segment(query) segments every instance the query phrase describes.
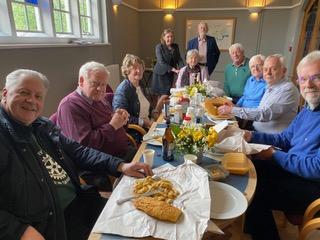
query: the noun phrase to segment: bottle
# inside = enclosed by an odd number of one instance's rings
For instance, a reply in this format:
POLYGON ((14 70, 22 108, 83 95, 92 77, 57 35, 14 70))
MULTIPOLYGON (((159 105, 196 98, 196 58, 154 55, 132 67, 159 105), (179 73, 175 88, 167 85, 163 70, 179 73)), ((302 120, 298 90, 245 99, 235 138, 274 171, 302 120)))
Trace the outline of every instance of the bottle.
POLYGON ((183 120, 183 125, 189 127, 190 127, 191 123, 191 118, 189 116, 185 116, 183 120))
POLYGON ((170 121, 168 118, 166 121, 166 127, 165 132, 162 138, 162 156, 165 161, 173 161, 174 159, 173 151, 174 149, 174 138, 170 125, 170 121))

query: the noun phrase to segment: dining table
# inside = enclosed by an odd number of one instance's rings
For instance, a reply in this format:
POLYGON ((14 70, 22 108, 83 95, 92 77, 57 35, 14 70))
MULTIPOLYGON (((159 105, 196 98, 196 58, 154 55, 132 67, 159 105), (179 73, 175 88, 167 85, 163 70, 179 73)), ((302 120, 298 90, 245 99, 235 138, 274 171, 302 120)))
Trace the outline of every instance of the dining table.
MULTIPOLYGON (((227 184, 235 188, 241 192, 245 197, 249 205, 253 197, 257 182, 257 177, 256 173, 255 168, 251 160, 248 157, 248 172, 243 175, 229 174, 224 180, 223 178, 223 183, 227 184)), ((143 162, 143 151, 146 149, 154 149, 155 151, 153 166, 154 169, 167 163, 171 163, 174 167, 184 163, 183 156, 175 154, 174 160, 170 162, 164 161, 161 154, 161 146, 149 144, 149 141, 142 141, 132 161, 135 162, 143 162)), ((134 239, 131 238, 115 235, 91 232, 91 233, 88 239, 91 240, 113 240, 134 239)), ((211 219, 221 230, 228 228, 238 217, 243 217, 242 215, 237 217, 223 220, 219 219, 211 219)), ((214 160, 210 157, 203 156, 200 166, 204 167, 212 165, 212 161, 222 161, 222 154, 214 156, 214 160)), ((162 117, 159 117, 158 121, 154 122, 150 128, 149 132, 155 131, 155 129, 164 128, 166 127, 162 117)), ((210 232, 205 232, 203 239, 212 239, 215 234, 210 232)), ((141 239, 157 239, 152 237, 145 237, 141 239)))

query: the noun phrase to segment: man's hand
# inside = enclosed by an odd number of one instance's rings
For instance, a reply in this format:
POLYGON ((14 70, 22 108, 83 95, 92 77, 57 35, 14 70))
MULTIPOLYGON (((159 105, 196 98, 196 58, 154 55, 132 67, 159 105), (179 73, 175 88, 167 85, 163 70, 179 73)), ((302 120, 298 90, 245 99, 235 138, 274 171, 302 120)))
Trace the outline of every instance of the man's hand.
POLYGON ((45 239, 34 227, 30 226, 28 226, 25 231, 20 240, 45 240, 45 239))
POLYGON ((151 120, 147 118, 143 119, 143 126, 146 128, 150 128, 154 121, 151 120))
POLYGON ((252 132, 247 130, 244 130, 244 135, 243 136, 246 142, 250 142, 252 138, 252 132))
POLYGON ((117 109, 113 115, 111 120, 110 120, 109 124, 112 125, 115 130, 116 130, 122 127, 127 124, 129 117, 129 115, 127 111, 123 109, 117 109))
POLYGON ((231 114, 231 113, 233 106, 231 105, 225 104, 221 106, 218 108, 218 111, 219 115, 227 115, 231 114))
POLYGON ((121 163, 118 168, 118 171, 121 172, 126 175, 130 176, 137 177, 141 178, 147 176, 152 176, 153 174, 152 170, 151 170, 150 166, 144 163, 137 162, 133 163, 121 163))
POLYGON ((269 148, 258 153, 254 155, 255 160, 256 159, 267 160, 272 158, 273 154, 275 151, 276 150, 272 147, 269 148))

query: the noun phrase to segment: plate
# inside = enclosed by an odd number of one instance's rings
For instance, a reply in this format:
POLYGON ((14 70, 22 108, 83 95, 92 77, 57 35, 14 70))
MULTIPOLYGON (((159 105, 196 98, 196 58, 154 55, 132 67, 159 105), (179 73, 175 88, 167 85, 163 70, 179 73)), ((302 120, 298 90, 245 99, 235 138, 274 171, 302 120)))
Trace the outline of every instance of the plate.
POLYGON ((208 114, 207 112, 206 115, 207 117, 210 121, 215 122, 217 120, 224 120, 231 119, 234 117, 231 115, 220 115, 222 116, 218 115, 220 116, 216 115, 218 116, 208 114))
POLYGON ((143 140, 147 142, 147 144, 153 145, 156 146, 162 146, 162 136, 164 135, 165 129, 166 128, 155 128, 154 131, 150 132, 149 132, 143 136, 143 140), (146 140, 149 139, 151 140, 146 140))
POLYGON ((248 204, 247 200, 241 192, 235 188, 225 183, 209 181, 210 189, 210 193, 213 204, 211 206, 210 217, 214 219, 231 219, 239 216, 244 213, 247 208, 248 204))

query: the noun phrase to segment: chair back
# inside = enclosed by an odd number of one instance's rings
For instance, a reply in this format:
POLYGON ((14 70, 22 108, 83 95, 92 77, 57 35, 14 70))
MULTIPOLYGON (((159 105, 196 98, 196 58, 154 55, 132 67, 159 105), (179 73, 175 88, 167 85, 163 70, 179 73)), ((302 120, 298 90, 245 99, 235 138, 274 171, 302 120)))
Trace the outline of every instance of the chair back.
POLYGON ((311 240, 320 239, 320 217, 315 217, 317 216, 319 211, 320 211, 320 198, 314 201, 309 205, 304 214, 303 219, 303 223, 299 236, 299 240, 311 240))
POLYGON ((106 66, 107 69, 110 73, 109 80, 108 78, 108 83, 113 91, 115 91, 115 90, 120 83, 120 69, 119 64, 114 64, 106 66))

